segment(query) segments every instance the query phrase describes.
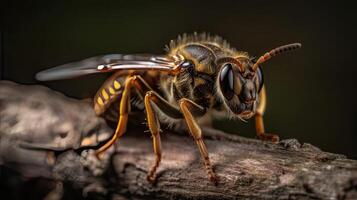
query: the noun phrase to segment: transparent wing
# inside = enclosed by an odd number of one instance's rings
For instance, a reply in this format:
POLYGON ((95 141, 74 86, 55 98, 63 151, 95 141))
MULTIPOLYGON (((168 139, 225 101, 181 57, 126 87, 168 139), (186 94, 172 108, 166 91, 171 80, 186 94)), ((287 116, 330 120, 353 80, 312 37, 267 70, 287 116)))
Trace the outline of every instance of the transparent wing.
POLYGON ((45 81, 65 79, 69 79, 89 74, 109 72, 117 70, 151 70, 170 71, 174 69, 178 66, 183 62, 182 58, 176 57, 172 57, 160 55, 142 54, 133 55, 112 54, 106 55, 93 57, 80 61, 66 64, 42 71, 36 74, 36 79, 40 81, 45 81))

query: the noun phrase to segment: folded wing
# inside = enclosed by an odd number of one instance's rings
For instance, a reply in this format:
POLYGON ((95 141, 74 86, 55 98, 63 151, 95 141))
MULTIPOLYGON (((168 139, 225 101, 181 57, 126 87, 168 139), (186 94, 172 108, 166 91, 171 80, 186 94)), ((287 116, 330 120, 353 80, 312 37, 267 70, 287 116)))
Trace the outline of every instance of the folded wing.
POLYGON ((172 57, 160 55, 143 54, 132 55, 112 54, 107 55, 99 56, 89 58, 81 61, 70 63, 62 65, 42 71, 36 74, 36 79, 40 81, 46 81, 75 78, 81 76, 90 74, 110 72, 118 70, 152 70, 169 71, 173 70, 183 62, 182 58, 176 57, 172 57))

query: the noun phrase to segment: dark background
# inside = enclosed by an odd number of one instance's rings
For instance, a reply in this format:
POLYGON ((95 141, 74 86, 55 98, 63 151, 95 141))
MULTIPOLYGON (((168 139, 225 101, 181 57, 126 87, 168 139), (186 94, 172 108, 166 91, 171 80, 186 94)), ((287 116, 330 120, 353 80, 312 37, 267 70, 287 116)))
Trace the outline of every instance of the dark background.
MULTIPOLYGON (((291 42, 301 42, 304 46, 300 50, 274 58, 263 66, 268 95, 268 105, 265 119, 267 131, 279 134, 281 138, 296 138, 301 142, 311 143, 327 151, 345 154, 352 158, 357 158, 357 117, 355 65, 355 19, 352 7, 343 2, 309 1, 214 1, 197 2, 187 1, 75 1, 66 3, 51 1, 13 1, 2 6, 1 49, 1 79, 10 80, 25 84, 39 84, 34 79, 35 73, 46 68, 96 55, 111 53, 162 53, 164 45, 171 39, 176 38, 178 34, 205 31, 220 35, 229 41, 236 48, 257 56, 274 47, 291 42)), ((69 96, 81 98, 91 97, 105 79, 104 75, 92 75, 78 79, 42 83, 69 96)), ((227 131, 249 137, 255 137, 253 119, 247 124, 238 121, 216 122, 216 126, 227 131)))

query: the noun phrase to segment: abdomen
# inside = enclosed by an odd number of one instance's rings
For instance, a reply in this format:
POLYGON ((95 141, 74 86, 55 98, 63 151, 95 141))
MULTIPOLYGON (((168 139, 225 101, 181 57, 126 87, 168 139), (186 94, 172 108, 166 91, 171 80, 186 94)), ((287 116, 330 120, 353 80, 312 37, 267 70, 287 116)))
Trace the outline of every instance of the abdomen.
MULTIPOLYGON (((153 90, 157 91, 157 83, 158 75, 157 73, 153 73, 146 71, 119 71, 111 76, 110 78, 106 80, 99 90, 97 92, 94 98, 94 110, 97 115, 101 115, 108 110, 115 108, 119 108, 120 101, 121 99, 125 84, 126 78, 133 75, 138 75, 142 76, 145 81, 150 85, 153 90), (113 104, 117 104, 118 105, 110 106, 113 104)), ((135 88, 132 88, 131 97, 132 106, 137 108, 142 109, 142 106, 137 106, 142 103, 137 101, 142 101, 142 98, 135 93, 135 88)), ((115 110, 117 114, 118 109, 115 109, 115 110)))

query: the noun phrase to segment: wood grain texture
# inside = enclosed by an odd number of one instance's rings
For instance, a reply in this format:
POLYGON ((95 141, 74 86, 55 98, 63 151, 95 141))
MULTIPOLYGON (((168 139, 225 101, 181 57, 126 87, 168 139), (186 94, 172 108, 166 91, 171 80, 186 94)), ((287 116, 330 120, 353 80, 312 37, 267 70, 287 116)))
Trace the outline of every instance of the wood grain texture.
MULTIPOLYGON (((264 143, 260 141, 227 134, 214 129, 204 128, 205 141, 214 169, 219 177, 219 182, 217 186, 209 182, 197 148, 192 137, 187 133, 176 133, 166 130, 161 134, 163 154, 161 165, 158 169, 158 180, 154 186, 146 181, 146 175, 155 160, 149 133, 144 133, 145 126, 131 125, 127 132, 107 154, 104 160, 97 160, 92 151, 77 153, 71 150, 81 145, 88 145, 108 136, 109 128, 101 118, 95 117, 90 103, 71 99, 43 87, 19 85, 5 81, 0 81, 0 112, 1 116, 0 127, 0 194, 21 199, 23 197, 37 199, 357 199, 357 161, 348 159, 344 156, 325 152, 310 144, 301 144, 295 139, 284 140, 277 144, 264 143), (38 121, 33 117, 33 121, 24 120, 24 115, 31 115, 39 109, 50 109, 54 104, 48 102, 57 102, 56 106, 61 106, 61 112, 47 112, 48 117, 64 118, 69 127, 77 127, 62 138, 65 142, 60 143, 58 129, 50 128, 54 126, 51 120, 38 121), (43 144, 47 144, 67 150, 57 156, 47 151, 35 151, 18 147, 21 142, 29 142, 33 144, 43 144), (46 95, 46 98, 38 98, 39 106, 35 107, 28 101, 28 93, 46 95), (9 106, 21 106, 21 112, 9 110, 9 106), (82 137, 70 140, 78 134, 82 137), (26 188, 27 193, 18 193, 26 188), (6 91, 10 95, 1 95, 6 91), (92 120, 86 121, 86 116, 92 120), (12 119, 16 119, 16 123, 12 119)), ((58 120, 55 126, 61 126, 62 121, 58 120)))

